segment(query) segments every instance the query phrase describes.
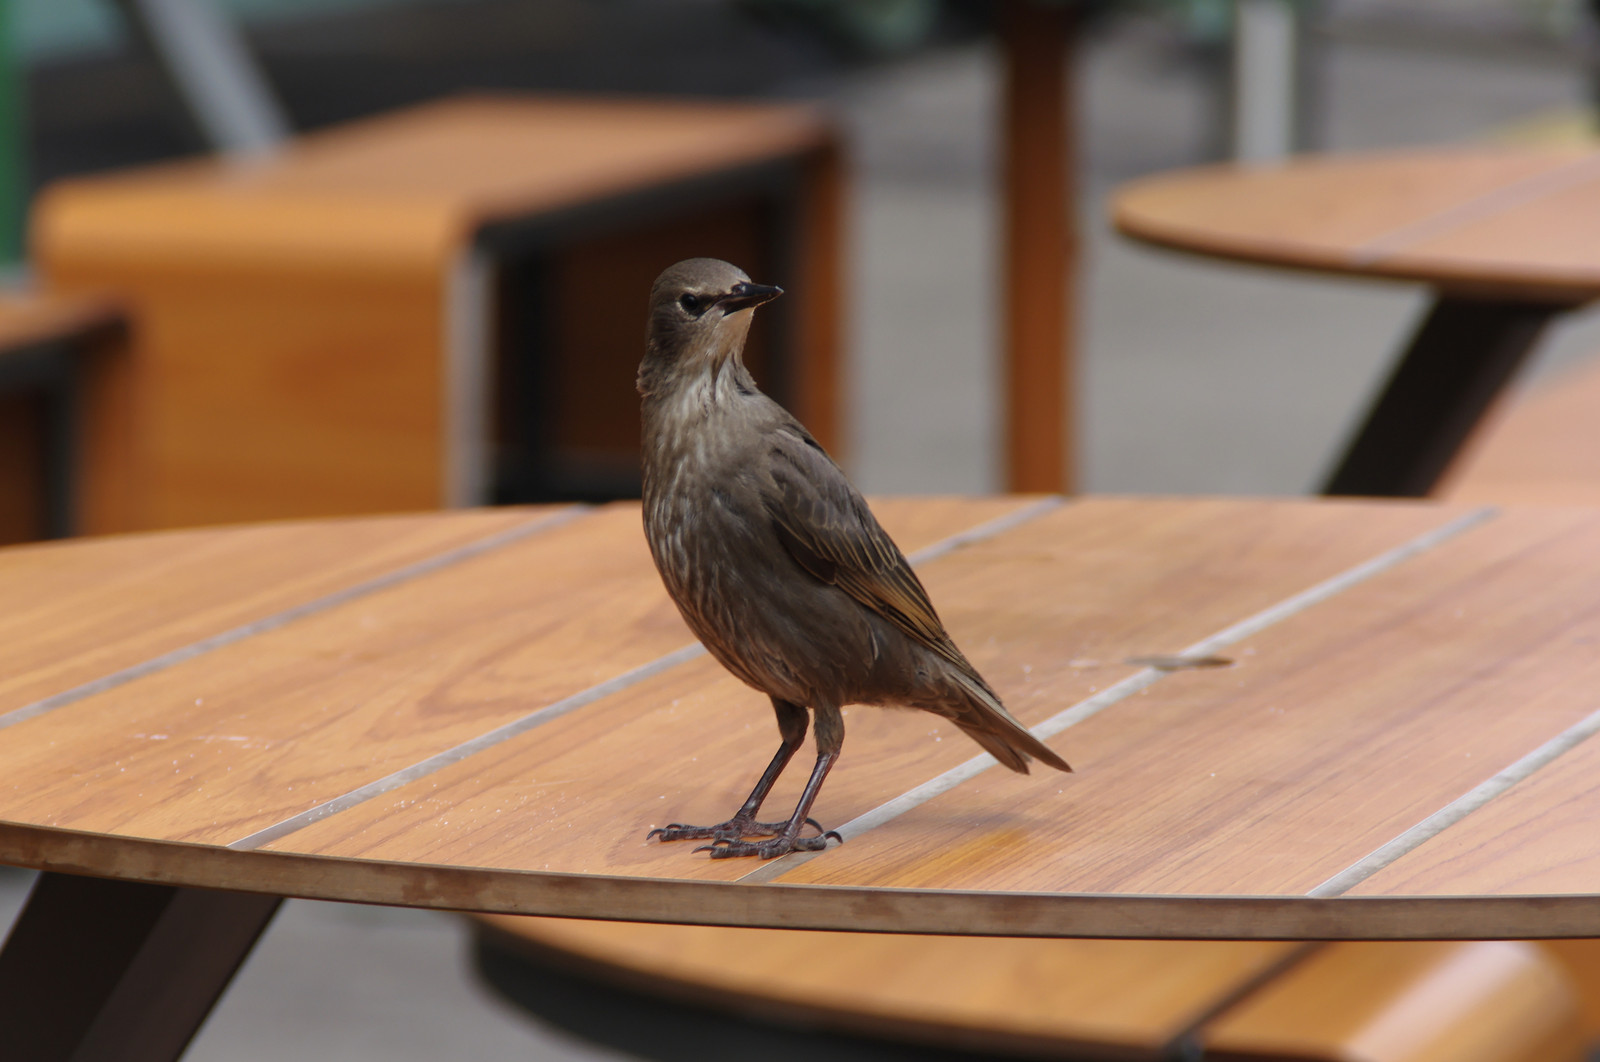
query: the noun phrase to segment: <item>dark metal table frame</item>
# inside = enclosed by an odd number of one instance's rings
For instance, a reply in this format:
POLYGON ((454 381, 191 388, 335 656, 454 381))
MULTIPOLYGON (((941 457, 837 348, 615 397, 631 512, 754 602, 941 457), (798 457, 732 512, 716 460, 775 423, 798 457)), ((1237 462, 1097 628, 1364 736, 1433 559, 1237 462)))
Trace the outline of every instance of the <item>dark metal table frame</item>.
POLYGON ((1577 308, 1582 303, 1489 298, 1439 293, 1321 490, 1325 495, 1423 497, 1432 491, 1475 428, 1556 316, 1577 308))

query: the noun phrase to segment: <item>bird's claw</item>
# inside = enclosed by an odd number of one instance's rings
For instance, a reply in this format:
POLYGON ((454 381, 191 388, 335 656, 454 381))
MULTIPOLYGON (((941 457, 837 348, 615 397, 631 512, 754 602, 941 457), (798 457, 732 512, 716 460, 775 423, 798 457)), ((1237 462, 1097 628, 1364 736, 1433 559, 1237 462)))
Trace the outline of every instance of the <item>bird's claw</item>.
MULTIPOLYGON (((710 840, 714 842, 734 842, 746 837, 778 837, 784 834, 790 825, 786 822, 762 822, 735 819, 713 826, 695 826, 679 823, 670 823, 665 826, 652 829, 647 834, 646 841, 659 837, 662 842, 668 842, 693 839, 710 840)), ((824 831, 822 826, 813 818, 808 817, 804 823, 815 828, 822 837, 832 836, 843 843, 836 831, 824 831)))
POLYGON ((739 840, 718 839, 693 851, 707 851, 712 859, 718 859, 757 856, 764 860, 778 857, 794 851, 824 851, 830 836, 842 844, 842 839, 835 830, 819 836, 790 838, 782 835, 758 842, 739 840))

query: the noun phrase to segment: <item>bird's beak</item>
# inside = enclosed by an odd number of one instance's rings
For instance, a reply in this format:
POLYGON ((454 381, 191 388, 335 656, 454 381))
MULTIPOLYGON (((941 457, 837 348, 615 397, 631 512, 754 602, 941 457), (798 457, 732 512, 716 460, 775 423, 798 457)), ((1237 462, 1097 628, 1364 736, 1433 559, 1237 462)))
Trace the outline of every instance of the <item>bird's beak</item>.
POLYGON ((716 305, 722 308, 724 316, 745 309, 756 307, 776 298, 784 292, 780 287, 744 282, 733 285, 729 293, 717 298, 716 305))

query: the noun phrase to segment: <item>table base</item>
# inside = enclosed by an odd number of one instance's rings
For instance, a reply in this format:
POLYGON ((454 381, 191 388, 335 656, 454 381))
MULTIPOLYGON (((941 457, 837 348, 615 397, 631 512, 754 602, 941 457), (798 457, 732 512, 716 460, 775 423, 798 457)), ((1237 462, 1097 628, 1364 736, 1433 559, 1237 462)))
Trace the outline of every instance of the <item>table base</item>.
POLYGON ((112 881, 48 872, 42 874, 0 953, 0 1042, 10 1056, 41 1062, 170 1062, 179 1058, 279 906, 280 897, 112 881))
POLYGON ((1505 300, 1489 301, 1441 294, 1430 309, 1322 492, 1327 495, 1421 497, 1430 493, 1472 431, 1554 317, 1573 308, 1570 304, 1505 300))

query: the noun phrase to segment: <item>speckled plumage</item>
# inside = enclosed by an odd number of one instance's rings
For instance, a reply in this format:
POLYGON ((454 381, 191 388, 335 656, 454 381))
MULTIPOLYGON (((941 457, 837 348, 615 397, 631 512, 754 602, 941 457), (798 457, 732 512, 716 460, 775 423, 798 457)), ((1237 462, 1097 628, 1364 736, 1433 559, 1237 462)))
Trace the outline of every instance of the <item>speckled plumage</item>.
POLYGON ((740 359, 755 307, 780 292, 751 283, 742 271, 715 259, 692 259, 667 269, 653 285, 647 349, 637 377, 642 398, 645 530, 656 565, 682 616, 714 657, 744 682, 772 697, 784 743, 745 806, 728 822, 712 827, 669 826, 653 832, 667 839, 710 838, 713 856, 758 854, 765 857, 824 846, 826 838, 797 836, 844 736, 840 708, 849 704, 894 705, 924 709, 949 719, 1008 767, 1025 773, 1030 756, 1063 770, 1071 769, 1006 711, 997 696, 951 641, 909 564, 845 476, 799 422, 759 390, 740 359), (772 783, 804 739, 807 707, 815 716, 818 763, 794 816, 786 823, 756 823, 754 816, 772 783), (769 835, 773 839, 755 844, 743 838, 769 835))

